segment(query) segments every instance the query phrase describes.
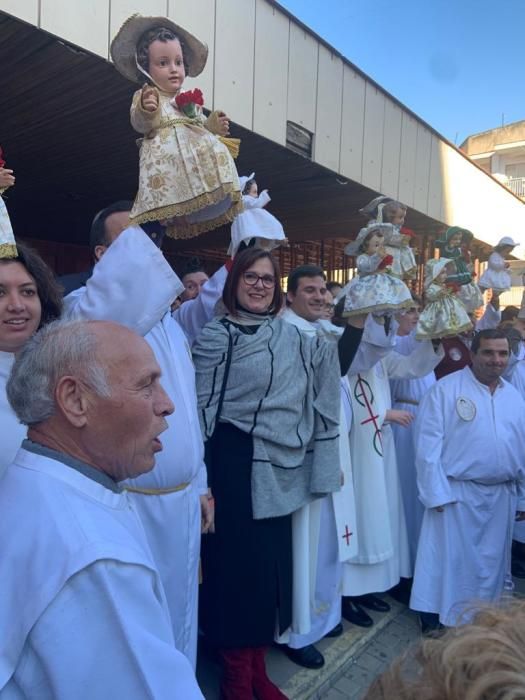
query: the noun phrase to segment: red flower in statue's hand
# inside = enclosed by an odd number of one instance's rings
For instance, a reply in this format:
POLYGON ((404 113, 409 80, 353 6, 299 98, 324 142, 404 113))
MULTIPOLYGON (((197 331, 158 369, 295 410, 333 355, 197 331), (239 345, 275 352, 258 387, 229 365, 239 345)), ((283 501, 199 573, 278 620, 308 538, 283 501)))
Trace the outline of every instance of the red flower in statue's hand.
POLYGON ((193 95, 193 102, 194 102, 199 105, 202 106, 204 105, 203 94, 201 90, 197 88, 196 88, 192 91, 193 95))
POLYGON ((0 146, 0 167, 3 168, 6 164, 6 162, 3 157, 3 150, 0 146))
POLYGON ((384 269, 389 266, 393 263, 393 257, 390 255, 386 255, 382 260, 378 267, 378 269, 384 269))
POLYGON ((450 282, 446 282, 445 286, 449 289, 454 293, 458 293, 460 289, 460 285, 456 284, 458 283, 450 282))
POLYGON ((400 230, 400 232, 403 236, 404 235, 408 236, 412 238, 416 235, 414 231, 406 227, 402 226, 400 230))
POLYGON ((190 105, 196 105, 203 106, 204 102, 203 98, 203 94, 201 90, 197 88, 193 89, 195 90, 182 92, 175 97, 175 101, 176 105, 181 111, 185 111, 184 108, 190 105))

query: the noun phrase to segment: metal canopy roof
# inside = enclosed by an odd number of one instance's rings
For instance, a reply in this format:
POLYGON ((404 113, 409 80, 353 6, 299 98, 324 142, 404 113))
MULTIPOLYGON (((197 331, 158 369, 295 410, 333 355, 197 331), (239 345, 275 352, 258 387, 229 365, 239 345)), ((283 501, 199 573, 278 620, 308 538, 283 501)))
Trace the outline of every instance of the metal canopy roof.
MULTIPOLYGON (((109 62, 74 47, 43 31, 0 12, 0 93, 2 97, 1 140, 8 166, 14 170, 18 182, 6 195, 16 236, 50 241, 87 244, 90 221, 98 210, 118 199, 134 199, 138 174, 137 135, 129 125, 129 107, 134 86, 120 76, 109 62)), ((243 139, 237 166, 240 174, 255 171, 261 188, 269 188, 272 199, 269 210, 282 221, 289 240, 302 242, 337 239, 337 247, 357 233, 364 222, 357 209, 378 193, 351 181, 342 181, 336 174, 288 149, 233 124, 231 134, 243 139)), ((230 231, 224 227, 198 238, 180 242, 168 241, 167 252, 226 249, 230 231)), ((435 236, 444 225, 410 209, 406 224, 420 235, 435 236)))

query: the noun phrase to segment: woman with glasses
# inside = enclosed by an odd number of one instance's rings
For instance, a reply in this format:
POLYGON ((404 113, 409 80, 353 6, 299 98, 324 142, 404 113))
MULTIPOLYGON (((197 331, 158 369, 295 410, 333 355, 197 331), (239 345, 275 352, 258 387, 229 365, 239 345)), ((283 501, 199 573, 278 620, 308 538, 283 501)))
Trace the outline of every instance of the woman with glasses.
POLYGON ((194 346, 199 414, 206 446, 209 483, 215 500, 215 533, 206 538, 202 551, 203 581, 201 596, 201 625, 210 643, 217 648, 223 665, 222 698, 234 700, 274 700, 286 698, 265 674, 265 648, 272 643, 276 629, 282 634, 291 624, 292 574, 291 514, 315 497, 340 489, 338 442, 339 404, 332 399, 339 394, 339 367, 336 344, 308 336, 276 316, 283 305, 278 265, 268 252, 250 247, 236 256, 222 295, 227 314, 207 324, 194 346))

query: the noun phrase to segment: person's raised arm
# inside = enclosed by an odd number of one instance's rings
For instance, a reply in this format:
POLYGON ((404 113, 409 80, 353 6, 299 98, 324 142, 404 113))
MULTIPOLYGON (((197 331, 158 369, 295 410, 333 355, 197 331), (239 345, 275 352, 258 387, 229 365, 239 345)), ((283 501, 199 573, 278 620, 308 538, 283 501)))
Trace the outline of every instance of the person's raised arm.
POLYGON ((130 226, 117 237, 94 267, 93 274, 85 286, 70 293, 64 300, 64 317, 74 320, 108 320, 117 322, 128 327, 144 337, 169 309, 171 302, 183 291, 183 285, 166 260, 161 252, 140 227, 130 226))
POLYGON ((373 315, 369 314, 368 316, 351 317, 348 321, 351 326, 364 328, 362 338, 348 371, 350 375, 366 372, 390 352, 395 346, 398 324, 392 317, 389 330, 386 330, 384 325, 377 320, 373 315))
POLYGON ((341 377, 345 377, 358 351, 364 331, 364 327, 359 327, 359 325, 355 325, 347 324, 341 336, 338 341, 338 353, 340 368, 341 377))
POLYGON ((174 312, 173 317, 179 324, 182 328, 191 347, 195 341, 205 324, 212 320, 215 314, 215 308, 222 295, 228 272, 227 268, 223 265, 202 286, 198 296, 194 299, 186 301, 174 312))
POLYGON ((395 351, 389 352, 384 358, 385 366, 389 379, 413 379, 425 376, 434 370, 434 369, 444 357, 444 351, 440 342, 436 349, 433 342, 429 340, 415 341, 414 348, 410 354, 405 355, 395 351))

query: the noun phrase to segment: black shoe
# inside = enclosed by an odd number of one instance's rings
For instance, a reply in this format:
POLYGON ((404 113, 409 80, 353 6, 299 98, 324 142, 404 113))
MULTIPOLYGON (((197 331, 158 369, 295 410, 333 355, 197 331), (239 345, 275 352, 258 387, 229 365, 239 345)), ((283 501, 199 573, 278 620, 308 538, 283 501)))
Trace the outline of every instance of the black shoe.
POLYGON ((419 614, 422 635, 430 635, 444 629, 444 626, 440 623, 439 619, 439 615, 437 613, 421 612, 419 614))
POLYGON ((309 669, 318 669, 324 666, 325 661, 323 656, 314 645, 308 645, 299 649, 295 649, 284 645, 283 650, 290 660, 296 664, 309 669))
POLYGON ((342 607, 342 615, 346 620, 355 625, 362 627, 370 627, 374 624, 372 618, 365 612, 361 606, 354 602, 354 600, 350 598, 343 598, 342 607))
POLYGON ((401 578, 398 584, 388 591, 388 594, 392 597, 398 602, 408 607, 410 599, 413 579, 411 578, 401 578))
POLYGON ((343 626, 341 622, 340 622, 330 631, 326 634, 325 633, 325 638, 335 638, 341 636, 343 633, 343 626))
POLYGON ((378 597, 374 595, 370 594, 359 596, 354 598, 354 601, 368 609, 378 612, 387 612, 391 609, 390 605, 378 597))
POLYGON ((525 543, 519 542, 513 539, 512 546, 512 559, 516 559, 521 561, 525 563, 525 543))
POLYGON ((522 560, 516 559, 512 559, 511 564, 511 570, 512 576, 517 578, 524 579, 525 577, 525 564, 522 560))

